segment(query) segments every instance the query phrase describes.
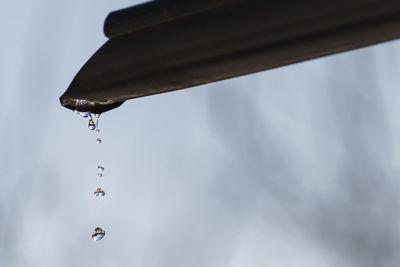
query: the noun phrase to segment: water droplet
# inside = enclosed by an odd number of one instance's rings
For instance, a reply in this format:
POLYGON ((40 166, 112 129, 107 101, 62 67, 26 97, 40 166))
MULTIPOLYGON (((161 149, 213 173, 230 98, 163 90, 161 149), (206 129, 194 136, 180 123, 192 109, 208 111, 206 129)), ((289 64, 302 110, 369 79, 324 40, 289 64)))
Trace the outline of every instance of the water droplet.
POLYGON ((98 119, 99 118, 101 114, 95 114, 95 117, 98 119))
POLYGON ((88 126, 89 130, 95 130, 96 126, 93 120, 91 119, 90 118, 88 126))
POLYGON ((100 165, 98 167, 98 171, 97 175, 101 178, 103 175, 102 171, 103 172, 104 171, 104 167, 100 165))
POLYGON ((85 118, 89 118, 90 117, 90 113, 88 112, 80 112, 76 110, 73 111, 82 117, 85 118))
POLYGON ((94 131, 99 132, 100 132, 100 128, 99 130, 98 128, 94 131))
POLYGON ((104 196, 105 195, 105 191, 101 188, 98 188, 94 193, 95 196, 104 196))
POLYGON ((102 141, 98 136, 96 141, 98 144, 102 143, 102 141))
POLYGON ((98 227, 96 228, 95 229, 93 235, 92 233, 92 238, 94 241, 98 241, 102 239, 105 235, 105 231, 102 228, 98 227))

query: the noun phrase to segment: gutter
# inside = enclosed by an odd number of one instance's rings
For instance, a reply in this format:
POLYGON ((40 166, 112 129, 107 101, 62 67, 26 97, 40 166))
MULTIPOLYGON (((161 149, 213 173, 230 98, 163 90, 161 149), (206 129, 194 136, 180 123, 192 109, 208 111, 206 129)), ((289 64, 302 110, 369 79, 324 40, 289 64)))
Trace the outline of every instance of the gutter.
POLYGON ((67 90, 59 99, 64 107, 75 110, 100 113, 117 107, 129 99, 173 91, 249 74, 395 39, 400 37, 400 0, 337 0, 333 1, 303 0, 158 0, 110 13, 105 22, 104 31, 109 40, 91 57, 74 78, 67 90))

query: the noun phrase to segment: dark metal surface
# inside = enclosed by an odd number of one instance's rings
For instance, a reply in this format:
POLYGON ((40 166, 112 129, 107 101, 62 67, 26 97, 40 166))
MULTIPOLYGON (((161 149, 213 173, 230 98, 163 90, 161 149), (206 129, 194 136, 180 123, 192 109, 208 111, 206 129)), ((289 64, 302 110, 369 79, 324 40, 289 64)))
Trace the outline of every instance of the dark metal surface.
POLYGON ((168 22, 192 15, 218 8, 231 5, 242 0, 164 0, 154 1, 112 12, 106 18, 104 26, 104 33, 109 38, 128 34, 132 32, 140 30, 160 24, 168 22))
POLYGON ((195 1, 187 0, 185 5, 180 1, 165 1, 153 2, 110 14, 106 21, 105 32, 111 37, 92 57, 78 73, 67 90, 61 98, 61 103, 68 108, 89 111, 93 109, 104 111, 114 105, 129 99, 181 89, 251 73, 381 42, 400 37, 400 1, 388 0, 319 1, 315 0, 241 0, 216 2, 211 0, 195 1))

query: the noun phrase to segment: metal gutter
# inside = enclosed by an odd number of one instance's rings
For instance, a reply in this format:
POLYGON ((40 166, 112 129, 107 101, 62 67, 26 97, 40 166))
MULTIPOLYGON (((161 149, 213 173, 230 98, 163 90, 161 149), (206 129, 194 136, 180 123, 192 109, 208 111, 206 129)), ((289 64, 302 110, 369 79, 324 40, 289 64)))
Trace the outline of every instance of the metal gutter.
POLYGON ((400 0, 339 0, 331 1, 309 0, 201 0, 159 0, 116 12, 112 12, 106 20, 104 32, 110 39, 94 54, 78 73, 67 90, 60 98, 62 105, 68 108, 99 113, 116 107, 128 99, 162 93, 186 88, 248 74, 386 41, 400 37, 400 0))

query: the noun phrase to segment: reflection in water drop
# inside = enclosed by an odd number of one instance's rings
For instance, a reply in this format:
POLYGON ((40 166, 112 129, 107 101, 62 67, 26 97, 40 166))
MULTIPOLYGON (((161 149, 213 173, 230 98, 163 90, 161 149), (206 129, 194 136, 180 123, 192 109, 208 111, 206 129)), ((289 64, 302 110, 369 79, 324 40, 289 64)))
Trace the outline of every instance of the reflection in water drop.
POLYGON ((96 141, 98 144, 102 143, 102 141, 98 136, 96 141))
POLYGON ((91 119, 90 118, 88 126, 89 130, 95 130, 96 126, 93 120, 91 119))
POLYGON ((100 240, 105 236, 105 232, 102 228, 98 227, 97 227, 92 235, 92 239, 95 241, 99 241, 100 240))
POLYGON ((105 195, 105 191, 101 188, 98 188, 94 193, 95 196, 104 196, 105 195))

